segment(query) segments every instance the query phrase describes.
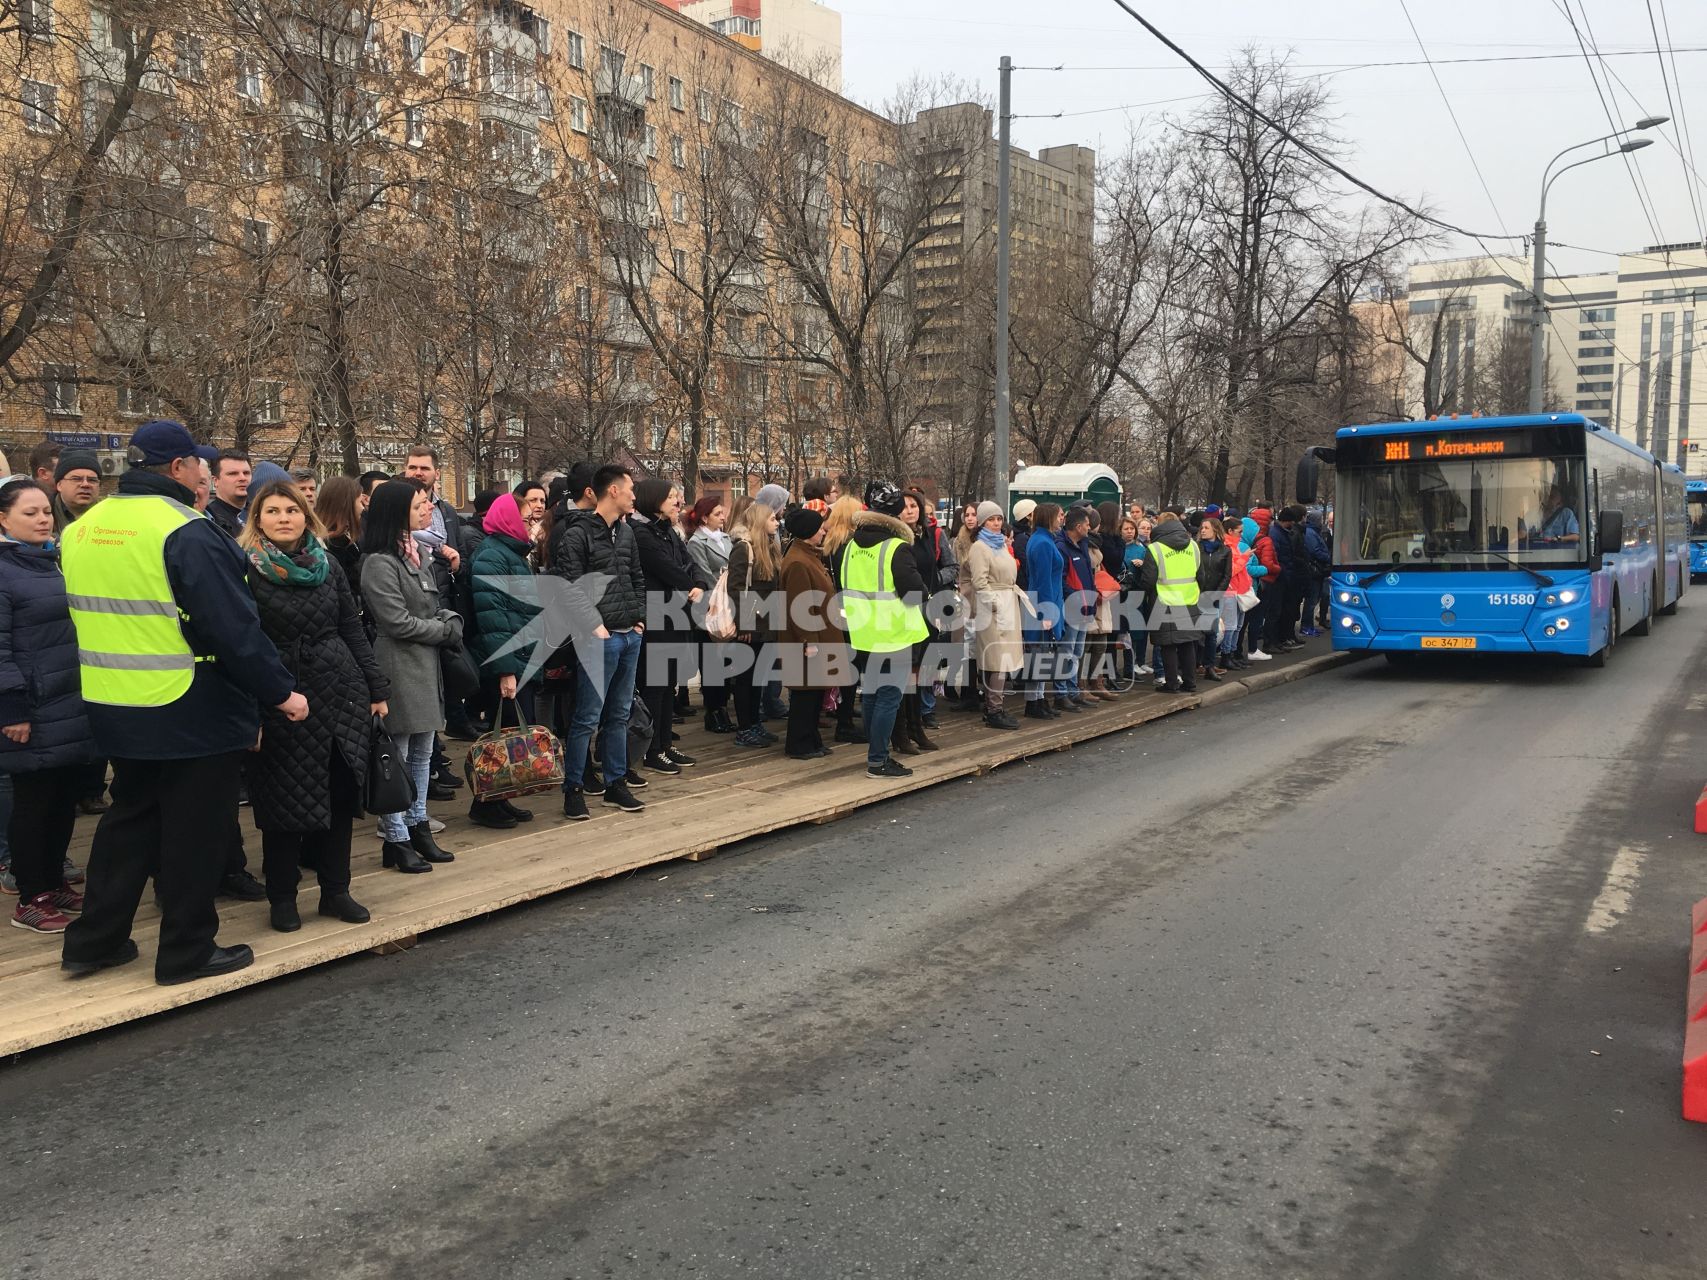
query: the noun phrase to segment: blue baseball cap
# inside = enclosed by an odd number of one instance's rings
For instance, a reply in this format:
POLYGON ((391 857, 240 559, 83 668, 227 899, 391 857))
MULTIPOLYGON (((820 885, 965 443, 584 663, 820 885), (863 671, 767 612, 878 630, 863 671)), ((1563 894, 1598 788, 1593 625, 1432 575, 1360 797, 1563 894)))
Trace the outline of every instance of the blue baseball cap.
POLYGON ((132 466, 161 466, 185 457, 197 457, 212 464, 218 457, 218 450, 211 446, 198 444, 183 423, 171 420, 151 420, 138 427, 131 438, 127 457, 132 466))

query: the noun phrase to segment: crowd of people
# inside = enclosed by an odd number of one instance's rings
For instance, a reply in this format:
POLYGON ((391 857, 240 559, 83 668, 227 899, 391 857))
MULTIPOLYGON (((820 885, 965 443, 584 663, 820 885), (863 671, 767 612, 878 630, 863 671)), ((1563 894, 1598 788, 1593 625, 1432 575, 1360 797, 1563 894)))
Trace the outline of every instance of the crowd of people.
MULTIPOLYGON (((45 443, 0 489, 0 779, 6 846, 0 888, 18 895, 13 925, 63 939, 62 968, 79 976, 136 959, 131 925, 150 880, 162 915, 155 978, 170 984, 232 971, 252 962, 250 947, 217 942, 219 895, 267 900, 274 930, 300 930, 299 880, 314 874, 320 915, 355 923, 370 917, 351 892, 352 842, 374 756, 407 772, 412 804, 374 817, 385 868, 418 875, 452 860, 427 805, 454 799, 462 785, 449 745, 514 723, 548 724, 562 743, 562 816, 586 821, 592 803, 635 814, 646 786, 699 763, 677 745, 697 689, 705 729, 736 749, 814 761, 855 743, 873 780, 908 777, 903 758, 934 751, 943 713, 965 711, 996 732, 1065 716, 1145 690, 1182 692, 1300 645, 1324 625, 1332 514, 1263 504, 1242 515, 1213 505, 1179 512, 1088 502, 969 503, 944 521, 923 492, 878 480, 857 496, 820 477, 797 499, 780 485, 687 503, 679 486, 592 462, 480 495, 466 518, 439 492, 440 458, 430 445, 410 448, 401 475, 321 476, 199 444, 179 422, 151 421, 136 430, 116 492, 103 498, 95 455, 45 443), (100 814, 84 871, 67 857, 77 813, 100 814), (260 838, 260 878, 252 874, 237 813, 247 803, 260 838)), ((513 801, 474 797, 467 816, 481 826, 508 830, 537 816, 513 801)))

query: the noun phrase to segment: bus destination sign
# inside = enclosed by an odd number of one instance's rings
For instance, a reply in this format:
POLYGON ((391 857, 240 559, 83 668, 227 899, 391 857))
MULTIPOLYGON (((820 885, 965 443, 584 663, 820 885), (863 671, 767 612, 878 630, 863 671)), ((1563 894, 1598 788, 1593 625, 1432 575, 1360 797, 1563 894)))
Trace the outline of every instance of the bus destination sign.
POLYGON ((1500 457, 1527 451, 1530 441, 1525 433, 1483 433, 1445 433, 1435 437, 1411 436, 1390 439, 1384 442, 1384 462, 1428 461, 1500 457))

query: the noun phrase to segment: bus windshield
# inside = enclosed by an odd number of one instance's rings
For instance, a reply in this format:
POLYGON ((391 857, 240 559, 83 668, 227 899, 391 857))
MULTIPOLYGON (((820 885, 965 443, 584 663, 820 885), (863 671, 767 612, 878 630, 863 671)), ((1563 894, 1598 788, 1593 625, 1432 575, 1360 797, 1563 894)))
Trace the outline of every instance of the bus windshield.
POLYGON ((1584 557, 1584 464, 1580 458, 1499 458, 1413 461, 1341 470, 1336 491, 1337 563, 1348 565, 1446 564, 1493 568, 1509 563, 1580 563, 1584 557))
POLYGON ((1707 493, 1690 492, 1688 496, 1689 535, 1692 540, 1707 540, 1707 493))

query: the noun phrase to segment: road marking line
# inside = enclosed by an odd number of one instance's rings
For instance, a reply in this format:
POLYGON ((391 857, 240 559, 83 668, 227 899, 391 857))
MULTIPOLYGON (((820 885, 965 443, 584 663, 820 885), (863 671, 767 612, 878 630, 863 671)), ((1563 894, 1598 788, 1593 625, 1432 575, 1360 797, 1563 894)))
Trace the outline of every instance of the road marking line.
POLYGON ((1591 906, 1584 923, 1584 931, 1593 936, 1604 933, 1617 923, 1618 919, 1630 910, 1632 893, 1636 885, 1645 856, 1645 849, 1629 846, 1620 847, 1609 869, 1603 887, 1591 906))

